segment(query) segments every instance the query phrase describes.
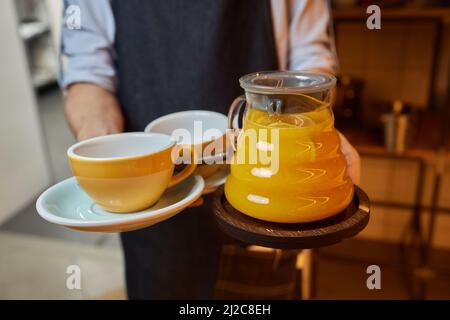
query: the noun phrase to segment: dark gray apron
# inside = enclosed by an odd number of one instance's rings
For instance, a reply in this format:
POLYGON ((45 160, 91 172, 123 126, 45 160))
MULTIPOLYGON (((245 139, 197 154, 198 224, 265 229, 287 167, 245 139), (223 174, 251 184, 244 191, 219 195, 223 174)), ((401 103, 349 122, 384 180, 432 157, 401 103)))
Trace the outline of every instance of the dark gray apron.
MULTIPOLYGON (((173 112, 194 109, 203 109, 225 113, 233 99, 242 93, 238 81, 239 77, 250 72, 278 69, 273 37, 270 4, 270 0, 193 0, 189 1, 179 0, 150 1, 134 0, 113 0, 112 4, 116 25, 116 66, 118 77, 118 94, 125 119, 127 131, 142 131, 149 122, 158 117, 173 112)), ((205 206, 187 209, 173 218, 146 229, 121 234, 126 264, 126 279, 129 298, 212 298, 223 236, 215 224, 209 208, 209 199, 205 199, 205 206)))

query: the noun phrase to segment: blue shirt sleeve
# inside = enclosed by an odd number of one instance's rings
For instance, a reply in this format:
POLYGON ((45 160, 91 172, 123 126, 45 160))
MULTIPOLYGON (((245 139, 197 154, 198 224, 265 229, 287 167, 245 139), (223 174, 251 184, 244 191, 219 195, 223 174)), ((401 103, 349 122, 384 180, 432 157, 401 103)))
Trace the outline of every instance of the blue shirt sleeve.
POLYGON ((115 91, 117 79, 113 61, 114 55, 114 46, 115 24, 113 15, 109 0, 64 0, 64 17, 61 35, 61 60, 60 85, 64 88, 71 84, 79 82, 85 82, 94 83, 110 91, 115 91), (79 15, 74 20, 73 14, 79 15))

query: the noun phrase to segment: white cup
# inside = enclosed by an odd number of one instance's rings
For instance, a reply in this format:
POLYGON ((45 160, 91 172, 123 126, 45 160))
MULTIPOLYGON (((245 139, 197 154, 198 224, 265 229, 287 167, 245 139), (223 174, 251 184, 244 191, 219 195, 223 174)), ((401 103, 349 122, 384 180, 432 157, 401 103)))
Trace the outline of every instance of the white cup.
POLYGON ((226 149, 226 141, 227 117, 223 114, 217 112, 201 110, 192 110, 173 113, 156 119, 148 124, 145 129, 145 132, 162 133, 171 136, 177 143, 185 146, 190 145, 197 151, 198 159, 210 159, 216 155, 223 154, 226 149))

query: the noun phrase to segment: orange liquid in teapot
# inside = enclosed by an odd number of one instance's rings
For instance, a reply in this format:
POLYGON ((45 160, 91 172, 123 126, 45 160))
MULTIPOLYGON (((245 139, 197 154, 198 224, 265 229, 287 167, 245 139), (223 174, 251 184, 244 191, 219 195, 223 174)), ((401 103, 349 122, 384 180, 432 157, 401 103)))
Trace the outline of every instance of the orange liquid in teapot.
POLYGON ((347 176, 345 159, 340 150, 339 136, 334 128, 334 118, 330 109, 325 106, 314 111, 295 114, 272 114, 254 109, 248 109, 244 117, 243 132, 238 138, 237 147, 231 166, 231 173, 225 184, 225 194, 231 205, 243 213, 256 218, 273 222, 294 223, 320 220, 338 213, 349 204, 353 196, 353 184, 347 176), (259 154, 262 149, 271 156, 271 164, 262 163, 257 155, 256 161, 251 162, 251 152, 259 154), (256 138, 252 140, 249 136, 250 131, 256 138), (246 156, 239 159, 239 154, 246 156), (278 147, 274 146, 278 142, 278 147))

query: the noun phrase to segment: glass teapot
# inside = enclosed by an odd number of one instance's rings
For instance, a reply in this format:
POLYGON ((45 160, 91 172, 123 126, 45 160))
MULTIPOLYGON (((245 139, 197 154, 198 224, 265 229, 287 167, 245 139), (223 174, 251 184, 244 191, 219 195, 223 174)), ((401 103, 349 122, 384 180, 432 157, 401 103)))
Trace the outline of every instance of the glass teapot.
POLYGON ((340 150, 340 139, 334 127, 334 118, 331 106, 331 96, 336 80, 333 76, 315 73, 270 71, 246 75, 239 79, 240 84, 246 94, 235 99, 230 108, 228 116, 229 127, 239 131, 235 143, 235 152, 231 160, 231 172, 225 184, 225 195, 230 204, 243 213, 262 220, 284 223, 296 223, 320 220, 336 214, 348 206, 353 197, 353 184, 347 175, 346 162, 340 150), (242 129, 238 129, 238 122, 243 106, 245 107, 242 119, 242 129))

